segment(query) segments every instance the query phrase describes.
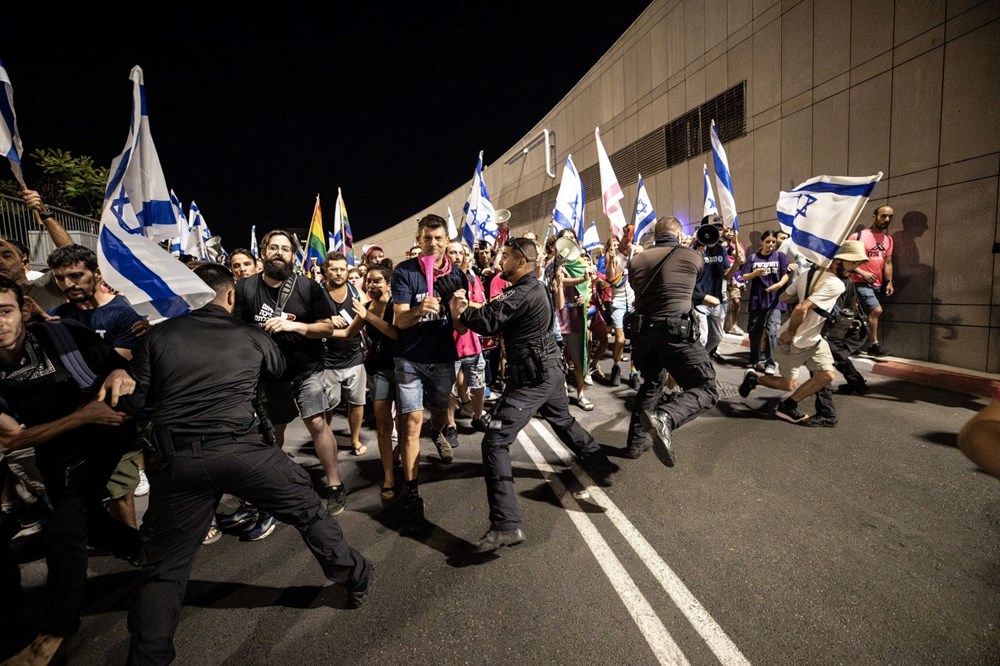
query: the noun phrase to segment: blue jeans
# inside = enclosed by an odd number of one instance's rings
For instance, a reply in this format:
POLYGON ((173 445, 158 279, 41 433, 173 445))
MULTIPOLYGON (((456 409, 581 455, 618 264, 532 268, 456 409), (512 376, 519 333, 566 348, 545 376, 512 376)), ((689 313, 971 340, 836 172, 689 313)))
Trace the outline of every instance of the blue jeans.
POLYGON ((749 312, 748 331, 750 350, 750 363, 755 366, 760 360, 760 352, 762 336, 765 340, 764 355, 765 365, 774 365, 773 351, 777 344, 777 337, 781 322, 781 312, 775 308, 770 310, 753 310, 749 312))
POLYGON ((725 310, 722 304, 714 306, 702 305, 695 306, 696 311, 701 315, 700 322, 700 335, 699 340, 710 355, 716 351, 723 337, 723 326, 725 318, 725 310))

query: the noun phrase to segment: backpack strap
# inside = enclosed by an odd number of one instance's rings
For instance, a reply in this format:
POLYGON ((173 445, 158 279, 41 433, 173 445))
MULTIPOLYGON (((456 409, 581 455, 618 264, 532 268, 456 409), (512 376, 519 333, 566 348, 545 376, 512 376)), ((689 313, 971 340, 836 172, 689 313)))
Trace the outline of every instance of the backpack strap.
POLYGON ((98 377, 85 361, 73 336, 64 324, 57 320, 47 320, 42 323, 42 328, 54 346, 61 362, 77 384, 82 389, 90 389, 97 383, 98 377))
POLYGON ((296 284, 297 276, 294 274, 286 279, 279 290, 274 316, 284 316, 284 308, 296 284))

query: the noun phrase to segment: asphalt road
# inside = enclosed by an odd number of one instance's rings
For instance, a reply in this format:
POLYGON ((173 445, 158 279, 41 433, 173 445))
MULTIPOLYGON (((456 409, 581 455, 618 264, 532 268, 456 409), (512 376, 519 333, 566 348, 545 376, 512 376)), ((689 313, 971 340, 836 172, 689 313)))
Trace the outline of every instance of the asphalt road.
MULTIPOLYGON (((327 582, 294 529, 282 525, 264 542, 243 542, 234 534, 200 550, 176 639, 179 663, 194 664, 618 664, 690 663, 695 664, 1000 664, 1000 482, 976 470, 954 447, 955 432, 986 400, 871 375, 867 397, 838 397, 839 427, 811 429, 774 420, 766 414, 767 399, 778 393, 759 388, 747 402, 735 395, 743 350, 726 345, 733 363, 718 366, 725 397, 715 409, 675 433, 678 464, 665 469, 651 453, 636 461, 621 458, 632 390, 595 385, 593 413, 571 409, 623 468, 613 489, 595 489, 542 422, 533 420, 512 452, 528 541, 486 560, 469 556, 469 549, 488 528, 478 436, 466 428, 452 466, 440 465, 430 441, 423 441, 422 490, 433 529, 419 538, 399 535, 392 510, 381 507, 373 432, 367 455, 357 459, 344 447, 339 461, 351 493, 341 523, 349 541, 375 563, 379 575, 373 596, 361 610, 345 610, 343 591, 327 582)), ((93 556, 82 629, 71 644, 70 664, 124 663, 128 639, 125 614, 138 579, 136 570, 109 557, 93 556)), ((23 571, 31 618, 42 610, 45 567, 33 549, 23 546, 23 571)), ((309 468, 317 467, 303 428, 290 428, 286 450, 309 468)))

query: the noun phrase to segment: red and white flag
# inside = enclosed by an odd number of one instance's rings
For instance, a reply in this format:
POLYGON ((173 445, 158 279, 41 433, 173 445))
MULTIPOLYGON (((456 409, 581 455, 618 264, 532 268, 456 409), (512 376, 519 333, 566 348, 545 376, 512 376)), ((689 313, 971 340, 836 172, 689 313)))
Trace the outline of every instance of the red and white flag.
POLYGON ((607 153, 601 141, 599 128, 595 128, 595 135, 598 153, 601 184, 604 211, 609 220, 611 231, 616 237, 621 238, 626 222, 620 203, 624 196, 613 170, 607 153))

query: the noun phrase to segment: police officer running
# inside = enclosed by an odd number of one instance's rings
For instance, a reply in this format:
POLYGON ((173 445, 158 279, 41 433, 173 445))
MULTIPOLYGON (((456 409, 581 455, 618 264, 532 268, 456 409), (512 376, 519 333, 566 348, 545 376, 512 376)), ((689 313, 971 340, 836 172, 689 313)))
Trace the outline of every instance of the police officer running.
POLYGON ((692 294, 699 275, 705 268, 700 253, 679 245, 678 239, 683 227, 676 217, 662 217, 654 225, 655 245, 647 251, 634 256, 630 263, 630 274, 636 295, 632 334, 634 363, 644 379, 634 403, 628 434, 627 456, 637 458, 651 447, 664 465, 672 467, 675 461, 671 432, 714 406, 718 400, 715 369, 705 348, 698 343, 698 323, 693 313, 692 294), (657 408, 664 384, 664 371, 668 372, 683 391, 667 405, 657 408))
POLYGON ((600 486, 611 486, 617 468, 607 457, 592 436, 569 414, 563 360, 552 333, 554 310, 547 288, 534 276, 537 248, 532 240, 514 237, 506 241, 503 247, 501 267, 503 279, 511 283, 497 298, 478 307, 470 305, 464 290, 457 290, 450 302, 452 318, 460 334, 470 329, 483 336, 503 334, 507 351, 506 386, 482 442, 482 452, 490 515, 490 528, 478 544, 477 552, 488 553, 505 546, 512 546, 524 541, 523 521, 514 492, 509 449, 516 436, 536 413, 549 422, 559 439, 576 453, 581 465, 600 486))
POLYGON ((259 375, 276 379, 286 367, 281 351, 264 330, 231 317, 235 301, 233 273, 221 265, 205 264, 194 272, 216 292, 216 298, 201 309, 158 325, 146 335, 133 360, 132 377, 120 370, 110 374, 102 392, 110 391, 112 406, 138 386, 137 403, 145 393, 155 405, 153 454, 148 457, 147 470, 152 489, 141 532, 145 538, 141 558, 145 581, 129 614, 130 664, 167 664, 175 658, 173 639, 194 558, 212 520, 214 510, 224 492, 243 498, 298 529, 327 577, 347 589, 347 607, 358 608, 368 595, 373 577, 372 564, 345 542, 339 523, 328 516, 325 505, 313 489, 309 475, 279 448, 263 442, 259 433, 259 420, 252 406, 259 375))

